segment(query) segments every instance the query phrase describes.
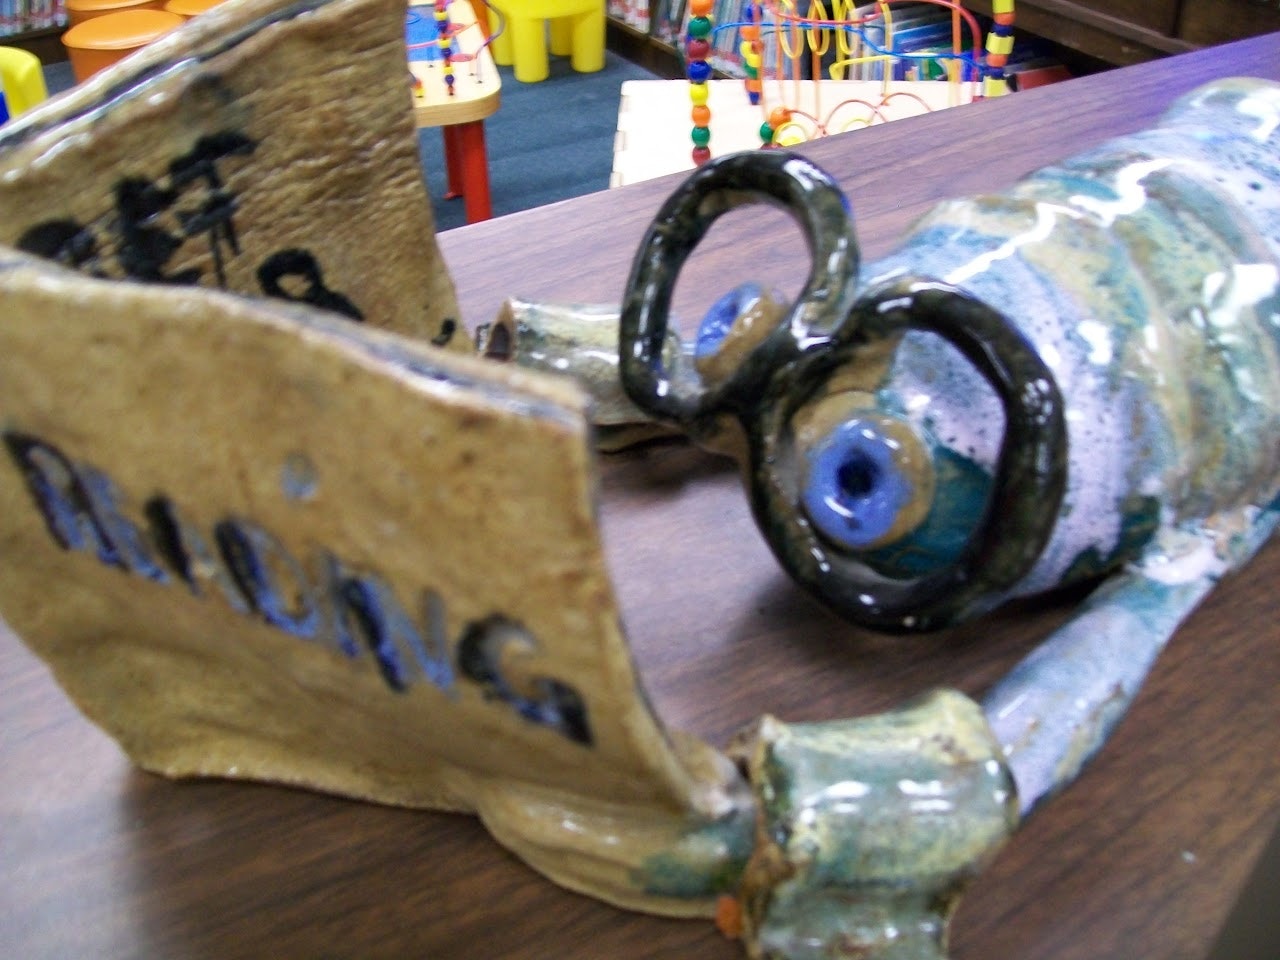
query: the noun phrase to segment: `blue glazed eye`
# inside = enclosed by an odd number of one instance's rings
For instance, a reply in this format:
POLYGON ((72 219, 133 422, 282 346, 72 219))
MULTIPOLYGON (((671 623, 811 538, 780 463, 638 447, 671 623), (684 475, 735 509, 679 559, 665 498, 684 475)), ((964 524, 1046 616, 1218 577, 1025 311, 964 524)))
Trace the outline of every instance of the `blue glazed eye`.
POLYGON ((898 527, 902 526, 903 510, 913 503, 913 484, 901 465, 903 446, 899 438, 884 430, 874 420, 858 418, 840 424, 809 451, 807 458, 807 475, 802 494, 803 508, 811 521, 824 537, 836 544, 851 549, 862 549, 877 546, 898 527))
POLYGON ((762 289, 758 284, 748 283, 735 288, 716 301, 706 313, 699 326, 695 348, 695 359, 703 359, 711 356, 719 351, 739 315, 745 312, 762 297, 762 289))

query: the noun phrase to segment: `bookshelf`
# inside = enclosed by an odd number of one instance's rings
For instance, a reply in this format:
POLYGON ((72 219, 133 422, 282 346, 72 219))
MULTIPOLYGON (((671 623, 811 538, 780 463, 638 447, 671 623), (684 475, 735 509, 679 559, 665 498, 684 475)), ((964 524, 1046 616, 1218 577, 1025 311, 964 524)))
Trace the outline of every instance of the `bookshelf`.
POLYGON ((59 40, 66 27, 66 18, 63 0, 0 0, 0 46, 18 47, 34 54, 44 63, 58 62, 68 58, 59 40))
MULTIPOLYGON (((1280 0, 1017 0, 1017 35, 1034 35, 1109 66, 1129 65, 1169 55, 1280 30, 1280 0)), ((684 0, 644 0, 610 0, 610 48, 662 76, 679 77, 681 62, 676 48, 679 38, 667 28, 676 9, 684 10, 684 0)), ((991 15, 991 0, 973 0, 965 5, 978 14, 991 15)), ((747 0, 724 0, 736 11, 747 0)))

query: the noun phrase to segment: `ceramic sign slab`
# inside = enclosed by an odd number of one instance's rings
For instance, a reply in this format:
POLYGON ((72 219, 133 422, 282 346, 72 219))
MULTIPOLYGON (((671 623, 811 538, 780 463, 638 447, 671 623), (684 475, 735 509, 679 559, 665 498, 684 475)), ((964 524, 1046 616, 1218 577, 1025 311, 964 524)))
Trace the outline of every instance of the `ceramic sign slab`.
POLYGON ((402 4, 381 0, 332 3, 253 0, 226 4, 201 16, 6 130, 0 155, 0 242, 100 276, 179 284, 199 283, 256 295, 299 300, 380 326, 431 339, 457 318, 452 284, 439 259, 428 200, 422 185, 405 63, 402 4))
POLYGON ((144 767, 167 774, 245 777, 297 784, 385 802, 484 812, 486 797, 533 794, 675 820, 707 802, 640 696, 604 565, 594 515, 585 401, 572 385, 433 349, 310 311, 213 292, 99 281, 10 254, 0 261, 0 557, 0 606, 10 627, 49 662, 68 693, 144 767))
POLYGON ((620 901, 653 900, 633 869, 701 816, 726 811, 727 762, 696 741, 673 746, 639 692, 604 565, 596 526, 587 402, 576 386, 431 346, 473 350, 458 324, 452 284, 438 253, 419 164, 406 62, 403 5, 385 0, 238 0, 197 19, 9 127, 0 139, 0 611, 80 705, 143 767, 175 776, 218 775, 291 783, 389 803, 474 811, 515 851, 564 883, 620 901), (619 844, 616 827, 585 830, 599 856, 570 856, 565 817, 625 820, 631 835, 619 844))

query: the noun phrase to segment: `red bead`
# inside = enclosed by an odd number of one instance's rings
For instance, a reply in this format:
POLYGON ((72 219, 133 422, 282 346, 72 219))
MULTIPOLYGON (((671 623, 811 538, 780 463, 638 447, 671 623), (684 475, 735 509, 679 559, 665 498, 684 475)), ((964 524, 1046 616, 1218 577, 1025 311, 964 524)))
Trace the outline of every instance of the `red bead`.
POLYGON ((705 39, 700 38, 690 39, 686 46, 686 51, 688 59, 693 60, 706 60, 710 53, 711 48, 709 42, 705 39))
POLYGON ((694 163, 699 166, 704 164, 711 158, 711 152, 708 146, 697 146, 690 152, 694 163))

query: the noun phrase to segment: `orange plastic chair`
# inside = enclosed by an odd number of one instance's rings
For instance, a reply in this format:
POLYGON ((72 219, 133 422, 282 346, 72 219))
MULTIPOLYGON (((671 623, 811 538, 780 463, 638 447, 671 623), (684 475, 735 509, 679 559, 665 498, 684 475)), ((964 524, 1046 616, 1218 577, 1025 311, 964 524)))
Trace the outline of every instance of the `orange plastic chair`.
POLYGON ((165 0, 66 0, 65 5, 69 27, 106 14, 138 9, 146 9, 161 10, 165 0))
POLYGON ((183 17, 157 9, 137 9, 107 13, 84 21, 68 29, 62 37, 62 42, 68 53, 75 79, 81 83, 97 72, 120 60, 185 22, 183 17))
POLYGON ((205 12, 223 2, 225 0, 169 0, 162 5, 164 10, 188 19, 205 12))

